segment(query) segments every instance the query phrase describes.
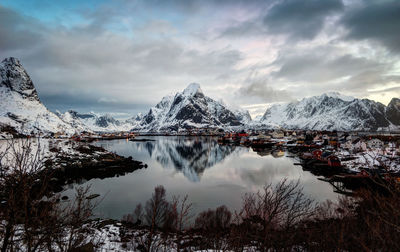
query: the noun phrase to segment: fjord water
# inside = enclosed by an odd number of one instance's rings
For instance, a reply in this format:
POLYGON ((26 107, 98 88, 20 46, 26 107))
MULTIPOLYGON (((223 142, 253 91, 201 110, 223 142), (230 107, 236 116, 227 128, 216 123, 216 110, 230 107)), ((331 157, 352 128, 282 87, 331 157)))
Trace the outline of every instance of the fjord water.
MULTIPOLYGON (((151 196, 155 186, 161 185, 165 187, 169 200, 174 195, 188 195, 190 200, 193 204, 193 213, 196 214, 204 210, 226 204, 231 210, 240 210, 242 196, 248 192, 257 192, 267 183, 275 184, 285 178, 292 182, 299 179, 306 195, 318 202, 322 202, 328 199, 336 201, 337 195, 330 184, 319 180, 309 172, 302 170, 301 166, 295 166, 293 158, 288 157, 288 153, 281 157, 274 155, 268 151, 257 153, 245 147, 218 145, 216 137, 181 137, 159 136, 155 137, 145 137, 155 141, 137 142, 123 140, 101 141, 95 144, 125 157, 131 156, 136 160, 146 163, 148 167, 123 176, 104 179, 93 179, 80 185, 91 185, 91 191, 104 197, 97 208, 97 212, 101 217, 119 219, 125 214, 132 212, 138 203, 144 204, 151 196)), ((71 194, 72 190, 68 190, 65 194, 71 194)))

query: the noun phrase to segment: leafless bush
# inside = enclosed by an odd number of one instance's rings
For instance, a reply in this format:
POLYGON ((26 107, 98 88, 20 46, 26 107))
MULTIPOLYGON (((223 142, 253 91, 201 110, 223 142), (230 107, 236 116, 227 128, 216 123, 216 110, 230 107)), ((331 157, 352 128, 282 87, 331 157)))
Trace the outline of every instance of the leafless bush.
POLYGON ((155 230, 154 229, 162 227, 165 221, 168 208, 169 208, 169 204, 167 200, 166 199, 166 191, 164 187, 162 186, 158 186, 154 189, 154 193, 152 194, 152 198, 147 201, 145 207, 144 219, 145 219, 147 225, 151 226, 151 229, 155 230))
POLYGON ((288 249, 295 244, 296 233, 294 231, 298 223, 305 219, 309 218, 313 215, 315 207, 314 203, 303 194, 302 189, 299 185, 299 181, 295 182, 287 182, 287 180, 283 180, 275 186, 269 184, 265 186, 263 191, 255 194, 246 194, 243 199, 243 203, 242 210, 237 214, 236 219, 239 226, 234 233, 236 237, 246 243, 256 242, 258 248, 262 250, 270 248, 281 249, 283 248, 288 249))
POLYGON ((0 158, 0 229, 1 251, 17 251, 21 250, 32 251, 42 251, 46 250, 53 251, 57 246, 62 250, 73 248, 77 244, 76 239, 78 235, 78 230, 82 231, 83 222, 91 215, 92 206, 86 198, 88 190, 78 190, 76 199, 72 204, 68 204, 61 207, 59 200, 59 195, 52 193, 49 189, 49 183, 52 173, 52 169, 45 166, 46 161, 44 157, 44 152, 41 145, 41 139, 19 139, 8 141, 5 146, 1 146, 0 158))
POLYGON ((135 208, 134 212, 130 214, 124 215, 122 219, 122 221, 139 226, 140 224, 141 226, 143 215, 143 208, 141 204, 138 204, 135 208))
POLYGON ((27 250, 31 251, 40 246, 42 239, 34 239, 35 233, 34 229, 43 222, 44 215, 51 207, 46 203, 40 200, 47 194, 46 188, 49 176, 44 167, 43 156, 43 152, 39 140, 35 141, 27 139, 21 139, 15 140, 13 139, 6 142, 2 149, 0 156, 0 189, 1 205, 0 209, 1 227, 2 244, 1 251, 16 249, 16 243, 26 242, 27 250), (17 228, 19 232, 24 232, 23 236, 17 240, 15 236, 17 228), (23 224, 24 230, 20 229, 23 224))
POLYGON ((195 228, 201 231, 202 240, 198 245, 200 249, 208 249, 210 248, 223 251, 227 249, 229 245, 227 241, 227 235, 229 234, 232 214, 231 213, 226 206, 221 206, 213 210, 209 209, 200 213, 197 217, 195 221, 195 228))
POLYGON ((200 213, 197 217, 195 221, 195 227, 204 230, 208 232, 216 232, 221 231, 227 229, 230 225, 231 218, 232 214, 231 213, 226 206, 223 205, 215 209, 216 210, 209 209, 200 213))
POLYGON ((174 230, 175 230, 176 240, 177 251, 181 251, 182 247, 182 232, 185 227, 187 228, 189 224, 191 218, 193 217, 191 213, 192 207, 192 203, 188 203, 188 195, 185 195, 181 200, 179 196, 174 196, 173 199, 170 212, 175 216, 176 216, 176 220, 174 230))
POLYGON ((142 243, 146 251, 152 251, 160 246, 160 242, 155 239, 156 232, 158 228, 165 227, 168 222, 174 221, 169 218, 174 217, 170 213, 169 208, 170 210, 170 205, 166 198, 166 191, 164 187, 160 185, 155 188, 153 193, 152 198, 147 201, 145 207, 144 218, 149 228, 149 232, 146 236, 142 241, 142 243))
POLYGON ((388 194, 375 193, 367 190, 360 191, 359 196, 363 199, 356 210, 357 216, 357 220, 362 223, 360 226, 364 230, 368 230, 368 234, 364 234, 358 241, 359 245, 363 247, 369 248, 369 250, 396 251, 400 250, 400 186, 398 183, 391 181, 386 188, 388 188, 390 193, 388 194))
POLYGON ((134 212, 123 217, 123 221, 129 223, 133 223, 139 226, 143 217, 145 226, 149 229, 147 233, 139 238, 140 248, 145 251, 156 251, 163 247, 167 247, 168 239, 171 238, 170 234, 174 235, 178 252, 181 250, 182 232, 184 228, 189 222, 191 216, 192 203, 189 203, 187 195, 181 199, 179 196, 174 196, 171 202, 167 201, 166 196, 166 189, 162 186, 157 186, 154 190, 152 196, 146 203, 143 214, 141 203, 137 205, 134 212))
POLYGON ((51 212, 53 215, 54 219, 59 221, 59 224, 54 227, 60 232, 56 233, 53 232, 54 236, 53 239, 57 247, 62 251, 68 251, 74 248, 84 245, 83 243, 88 242, 88 238, 86 232, 87 231, 84 225, 88 220, 92 217, 94 208, 98 205, 98 202, 93 202, 93 200, 87 198, 90 191, 90 187, 78 187, 76 190, 75 197, 72 201, 64 205, 57 204, 57 209, 51 212))

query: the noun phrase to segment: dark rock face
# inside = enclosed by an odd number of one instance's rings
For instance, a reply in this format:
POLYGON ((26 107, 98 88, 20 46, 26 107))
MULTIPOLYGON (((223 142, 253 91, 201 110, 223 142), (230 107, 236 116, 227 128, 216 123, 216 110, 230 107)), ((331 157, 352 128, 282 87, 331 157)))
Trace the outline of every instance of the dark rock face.
POLYGON ((3 60, 0 64, 0 86, 4 86, 8 88, 13 91, 17 92, 22 95, 22 96, 31 100, 35 100, 39 101, 38 95, 33 83, 31 79, 26 71, 21 64, 18 59, 11 57, 3 60))
POLYGON ((144 122, 148 124, 149 124, 154 121, 155 117, 154 119, 153 113, 151 108, 149 112, 144 118, 144 122))
POLYGON ((96 119, 96 123, 95 124, 100 127, 106 128, 107 127, 111 124, 113 124, 119 126, 120 124, 120 122, 110 116, 106 116, 108 115, 104 116, 101 116, 96 119))
POLYGON ((178 120, 191 120, 195 123, 204 123, 203 118, 205 115, 205 111, 199 110, 199 108, 194 105, 195 106, 189 105, 187 105, 180 109, 175 118, 178 120))
POLYGON ((393 98, 386 108, 386 116, 390 122, 394 124, 395 125, 400 125, 400 99, 398 98, 393 98))
POLYGON ((225 109, 219 114, 218 119, 222 124, 227 124, 231 126, 238 126, 242 124, 237 116, 230 111, 226 109, 225 109))

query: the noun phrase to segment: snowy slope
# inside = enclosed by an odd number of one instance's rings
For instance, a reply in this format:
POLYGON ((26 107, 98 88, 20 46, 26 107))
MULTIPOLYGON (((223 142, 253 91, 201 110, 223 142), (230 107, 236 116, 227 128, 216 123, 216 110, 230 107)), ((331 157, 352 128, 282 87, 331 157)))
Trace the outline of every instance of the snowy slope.
POLYGON ((230 108, 230 109, 234 115, 235 114, 237 118, 243 125, 247 125, 251 123, 252 121, 251 115, 250 115, 249 111, 244 109, 238 108, 230 108))
POLYGON ((200 84, 192 83, 182 92, 178 92, 175 96, 167 96, 162 99, 162 101, 152 108, 149 111, 144 117, 138 128, 138 129, 152 131, 174 130, 195 128, 222 127, 233 127, 242 125, 242 118, 240 118, 231 111, 223 104, 205 96, 199 85, 200 84))
POLYGON ((110 115, 107 114, 103 115, 98 115, 94 113, 85 114, 81 114, 72 110, 70 110, 59 116, 65 121, 81 131, 109 132, 125 131, 129 131, 133 128, 137 127, 140 122, 142 118, 140 114, 135 117, 129 119, 125 121, 121 121, 114 118, 110 115))
POLYGON ((18 60, 14 58, 5 58, 0 64, 0 124, 11 126, 18 132, 24 134, 39 133, 44 133, 46 134, 59 132, 70 135, 75 133, 76 129, 69 124, 60 119, 58 116, 48 110, 40 101, 36 90, 29 76, 18 60))
POLYGON ((269 127, 280 127, 292 129, 336 130, 376 130, 382 128, 392 127, 396 128, 399 124, 393 119, 399 115, 398 111, 393 113, 391 121, 387 114, 387 107, 381 103, 366 99, 359 99, 352 97, 344 96, 337 93, 328 93, 322 95, 303 99, 299 101, 283 104, 275 104, 268 109, 260 120, 260 124, 269 127))

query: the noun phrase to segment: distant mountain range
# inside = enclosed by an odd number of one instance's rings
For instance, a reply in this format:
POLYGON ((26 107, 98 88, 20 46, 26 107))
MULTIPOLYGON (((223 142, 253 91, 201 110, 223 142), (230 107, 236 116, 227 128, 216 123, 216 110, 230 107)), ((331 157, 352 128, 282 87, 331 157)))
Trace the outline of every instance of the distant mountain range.
POLYGON ((192 83, 186 89, 171 96, 165 96, 157 105, 153 107, 144 115, 139 114, 127 120, 118 120, 109 115, 82 114, 72 110, 63 113, 50 111, 42 104, 32 81, 28 74, 16 58, 6 58, 0 64, 0 131, 12 129, 20 134, 42 133, 46 134, 59 132, 70 135, 86 131, 106 132, 119 131, 149 131, 156 132, 185 130, 195 128, 221 128, 225 130, 238 130, 248 128, 277 128, 327 130, 367 130, 400 129, 400 99, 394 97, 387 107, 381 103, 366 99, 360 99, 341 95, 337 93, 329 93, 284 104, 276 104, 267 109, 264 115, 256 120, 252 120, 248 111, 230 108, 222 102, 213 99, 205 95, 198 84, 192 83))
POLYGON ((272 106, 268 109, 260 120, 259 124, 265 127, 278 127, 294 129, 331 130, 369 130, 392 129, 398 129, 400 124, 400 100, 394 97, 387 107, 381 103, 366 99, 359 99, 341 95, 335 92, 303 99, 299 101, 283 104, 277 104, 272 106))
POLYGON ((82 114, 72 110, 69 110, 63 114, 57 113, 58 116, 65 122, 70 124, 79 131, 85 131, 106 132, 125 131, 129 131, 134 128, 139 124, 143 117, 139 114, 136 116, 124 121, 118 120, 107 114, 105 115, 98 115, 94 113, 82 114))

